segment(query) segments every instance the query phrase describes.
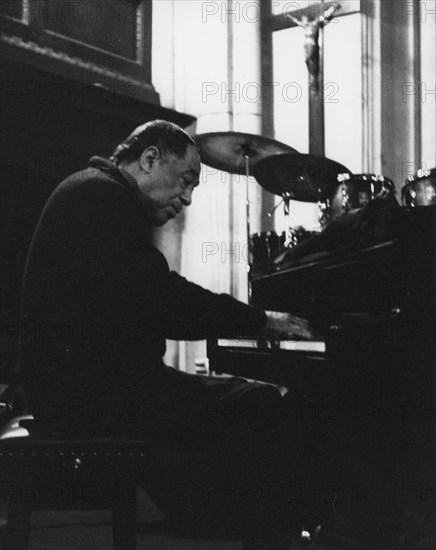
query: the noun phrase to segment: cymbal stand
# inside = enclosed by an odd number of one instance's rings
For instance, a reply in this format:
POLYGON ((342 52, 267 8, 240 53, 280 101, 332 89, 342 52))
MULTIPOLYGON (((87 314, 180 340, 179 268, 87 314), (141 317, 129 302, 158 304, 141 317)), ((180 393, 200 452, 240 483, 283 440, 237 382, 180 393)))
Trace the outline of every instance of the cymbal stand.
POLYGON ((252 254, 250 238, 251 234, 250 213, 249 188, 249 175, 250 177, 249 162, 250 157, 249 155, 249 151, 245 151, 244 154, 245 164, 246 186, 246 222, 247 244, 247 257, 248 261, 247 268, 248 292, 248 303, 251 303, 251 294, 250 267, 250 263, 252 258, 252 254))
POLYGON ((290 197, 289 193, 283 193, 282 198, 284 204, 285 224, 285 241, 284 246, 289 247, 292 243, 292 233, 290 225, 290 197))

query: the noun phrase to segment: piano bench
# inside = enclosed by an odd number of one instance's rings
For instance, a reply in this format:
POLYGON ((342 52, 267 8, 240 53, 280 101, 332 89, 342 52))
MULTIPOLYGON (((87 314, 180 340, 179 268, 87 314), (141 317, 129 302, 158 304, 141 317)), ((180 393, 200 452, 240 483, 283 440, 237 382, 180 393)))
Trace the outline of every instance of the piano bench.
POLYGON ((48 434, 29 433, 27 429, 19 425, 20 420, 31 421, 33 417, 25 416, 12 419, 5 426, 0 437, 0 482, 2 493, 8 500, 8 519, 3 543, 5 550, 27 550, 29 546, 31 512, 38 510, 64 510, 111 509, 114 550, 136 550, 136 472, 147 453, 147 444, 143 441, 116 439, 70 439, 48 434))
MULTIPOLYGON (((137 473, 143 471, 148 460, 153 459, 156 444, 138 440, 102 438, 91 437, 78 439, 62 437, 57 434, 37 433, 32 416, 28 415, 13 418, 6 423, 0 433, 0 494, 7 499, 7 525, 0 531, 0 547, 6 550, 29 550, 31 513, 38 510, 99 510, 110 509, 112 514, 113 550, 136 550, 136 503, 137 473)), ((244 550, 259 549, 258 543, 249 532, 242 531, 239 535, 244 550)), ((182 535, 181 547, 186 548, 186 534, 182 535)), ((215 533, 206 537, 218 543, 215 533)))

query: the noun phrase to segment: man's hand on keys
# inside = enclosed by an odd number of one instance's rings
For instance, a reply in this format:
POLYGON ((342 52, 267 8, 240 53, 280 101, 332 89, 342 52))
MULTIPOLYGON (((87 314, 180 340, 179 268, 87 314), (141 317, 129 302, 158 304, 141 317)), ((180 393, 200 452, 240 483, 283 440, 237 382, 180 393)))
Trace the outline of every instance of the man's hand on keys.
POLYGON ((263 336, 268 339, 275 340, 289 340, 298 338, 303 339, 314 339, 315 334, 308 321, 288 313, 272 311, 266 311, 267 321, 263 331, 263 336))

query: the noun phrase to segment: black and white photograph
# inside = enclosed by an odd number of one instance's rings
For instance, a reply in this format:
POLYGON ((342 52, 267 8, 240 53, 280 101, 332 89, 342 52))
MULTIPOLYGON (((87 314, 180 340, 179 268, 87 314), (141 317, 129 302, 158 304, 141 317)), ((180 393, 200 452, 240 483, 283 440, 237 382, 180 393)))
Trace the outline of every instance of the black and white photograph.
POLYGON ((1 259, 0 362, 0 549, 23 550, 434 550, 436 545, 436 0, 2 0, 0 7, 0 255, 1 259))

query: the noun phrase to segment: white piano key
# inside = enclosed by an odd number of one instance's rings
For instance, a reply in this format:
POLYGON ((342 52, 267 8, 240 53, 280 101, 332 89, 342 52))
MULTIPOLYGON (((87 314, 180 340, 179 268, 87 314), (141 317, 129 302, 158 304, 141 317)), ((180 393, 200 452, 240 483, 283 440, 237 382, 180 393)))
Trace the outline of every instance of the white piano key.
POLYGON ((324 353, 326 352, 326 346, 325 342, 321 341, 280 341, 279 344, 279 348, 284 350, 299 351, 306 351, 324 353))
POLYGON ((325 353, 326 351, 326 344, 322 341, 305 341, 301 340, 297 341, 285 341, 273 342, 261 339, 218 339, 217 342, 218 347, 229 348, 258 349, 262 350, 265 349, 278 349, 288 351, 303 351, 325 353))

